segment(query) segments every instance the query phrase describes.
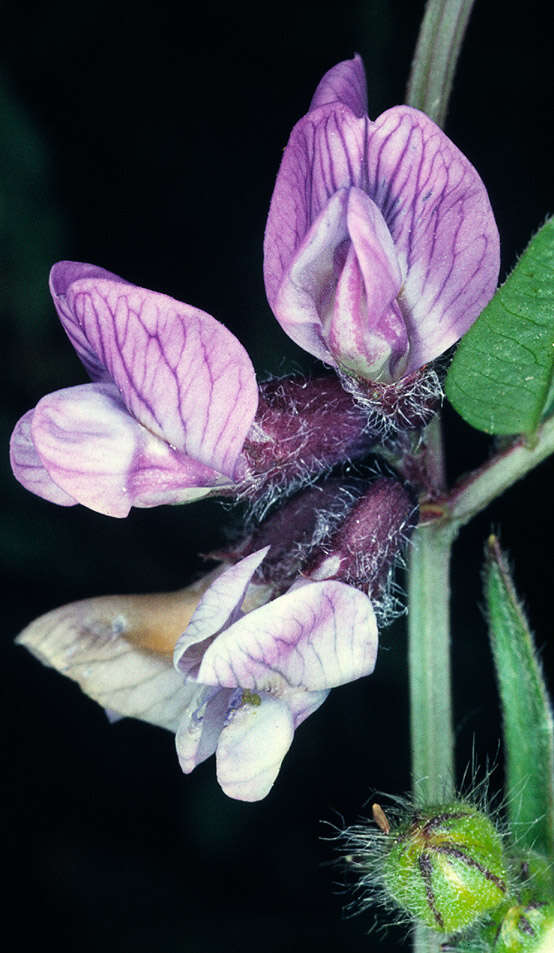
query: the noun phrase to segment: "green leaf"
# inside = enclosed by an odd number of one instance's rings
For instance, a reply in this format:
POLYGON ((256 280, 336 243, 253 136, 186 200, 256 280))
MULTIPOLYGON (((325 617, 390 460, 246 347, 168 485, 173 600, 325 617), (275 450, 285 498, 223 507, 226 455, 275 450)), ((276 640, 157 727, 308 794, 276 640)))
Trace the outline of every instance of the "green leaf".
POLYGON ((485 586, 491 643, 497 675, 502 708, 506 767, 506 782, 507 808, 512 831, 519 847, 536 849, 551 859, 554 855, 554 729, 552 713, 543 676, 534 646, 533 637, 515 591, 506 561, 495 536, 488 539, 485 573, 485 586))
POLYGON ((491 434, 533 434, 539 424, 548 396, 553 374, 554 340, 554 219, 550 219, 533 238, 511 274, 460 342, 446 379, 446 395, 457 411, 473 427, 491 434))

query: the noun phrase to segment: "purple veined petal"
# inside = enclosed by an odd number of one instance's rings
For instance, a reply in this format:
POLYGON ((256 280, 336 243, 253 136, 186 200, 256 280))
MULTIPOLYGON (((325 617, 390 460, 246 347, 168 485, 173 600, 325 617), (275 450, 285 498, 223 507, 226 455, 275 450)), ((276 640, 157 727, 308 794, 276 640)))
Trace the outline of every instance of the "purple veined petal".
POLYGON ((401 105, 387 111, 368 127, 368 165, 369 193, 381 210, 393 238, 404 276, 404 285, 398 300, 407 324, 411 347, 409 361, 404 373, 410 373, 443 352, 467 330, 494 293, 499 271, 499 237, 485 186, 473 166, 440 129, 424 113, 401 105))
POLYGON ((38 496, 50 502, 65 506, 71 506, 76 505, 78 501, 55 484, 43 464, 34 444, 31 433, 31 426, 34 413, 34 408, 22 416, 15 427, 10 440, 10 462, 14 475, 21 485, 38 496))
POLYGON ((357 119, 350 109, 340 102, 323 106, 307 114, 294 128, 284 153, 275 185, 266 226, 264 245, 264 278, 268 300, 279 322, 281 318, 274 307, 283 280, 299 247, 311 226, 336 191, 353 185, 363 187, 367 119, 357 119))
POLYGON ((408 360, 409 343, 406 325, 396 300, 402 284, 402 275, 392 238, 379 209, 369 197, 357 187, 349 191, 347 211, 347 227, 351 244, 338 280, 333 306, 328 310, 323 332, 327 344, 339 365, 346 370, 366 379, 388 381, 401 374, 408 360))
POLYGON ((364 66, 358 53, 352 59, 340 62, 333 67, 324 75, 317 88, 310 105, 310 111, 328 103, 341 102, 352 110, 357 117, 361 117, 367 114, 367 87, 364 66))
POLYGON ((297 690, 287 693, 283 698, 292 714, 294 729, 295 729, 321 706, 330 693, 330 689, 319 691, 305 691, 297 690))
POLYGON ((245 703, 230 713, 228 721, 222 729, 216 752, 217 778, 225 794, 232 798, 249 802, 261 800, 268 794, 278 774, 282 761, 292 743, 294 732, 292 715, 286 703, 268 695, 254 698, 252 703, 245 703))
POLYGON ((140 423, 176 449, 232 478, 239 476, 241 450, 257 408, 258 392, 254 369, 244 347, 226 328, 208 314, 164 295, 134 286, 112 278, 85 277, 74 281, 66 287, 63 309, 72 316, 72 340, 76 342, 78 328, 92 353, 118 387, 127 407, 140 423))
POLYGON ((104 279, 126 285, 130 284, 109 271, 91 264, 71 261, 60 261, 51 268, 49 283, 52 298, 62 324, 75 350, 93 381, 110 381, 110 375, 100 357, 92 347, 87 339, 86 334, 73 313, 68 293, 70 287, 73 283, 82 279, 104 279))
POLYGON ((197 677, 202 684, 241 688, 256 692, 268 692, 279 697, 291 689, 319 691, 346 683, 370 673, 374 669, 378 639, 376 621, 369 599, 361 592, 343 583, 327 581, 309 584, 292 590, 240 619, 219 635, 206 649, 197 677))
POLYGON ((332 311, 337 281, 348 246, 347 212, 348 194, 347 189, 341 189, 334 194, 306 234, 282 278, 282 282, 273 307, 277 319, 290 338, 305 350, 326 363, 334 366, 336 362, 323 337, 328 312, 332 311))
MULTIPOLYGON (((214 754, 229 710, 229 702, 234 691, 196 685, 196 691, 181 719, 176 735, 175 743, 180 766, 183 772, 187 774, 192 772, 196 766, 214 754)), ((188 686, 195 683, 187 683, 188 686)))
MULTIPOLYGON (((132 717, 175 731, 197 687, 185 684, 183 678, 172 668, 171 655, 137 647, 134 640, 137 621, 136 603, 148 600, 145 596, 112 596, 84 600, 57 608, 35 620, 18 636, 17 643, 24 646, 43 663, 75 681, 86 694, 102 706, 121 716, 132 717)), ((138 613, 140 623, 144 613, 142 609, 138 613)))
POLYGON ((150 433, 129 415, 114 384, 84 384, 53 393, 42 399, 36 407, 32 420, 31 431, 33 442, 42 461, 53 481, 77 501, 98 512, 111 516, 125 517, 133 505, 146 506, 188 501, 207 495, 213 486, 228 482, 219 474, 181 454, 177 454, 166 444, 150 433))
POLYGON ((225 627, 240 617, 242 604, 253 576, 270 548, 266 546, 243 559, 223 572, 210 586, 199 603, 187 628, 175 645, 174 656, 174 665, 181 672, 189 677, 196 677, 204 652, 215 636, 225 627))

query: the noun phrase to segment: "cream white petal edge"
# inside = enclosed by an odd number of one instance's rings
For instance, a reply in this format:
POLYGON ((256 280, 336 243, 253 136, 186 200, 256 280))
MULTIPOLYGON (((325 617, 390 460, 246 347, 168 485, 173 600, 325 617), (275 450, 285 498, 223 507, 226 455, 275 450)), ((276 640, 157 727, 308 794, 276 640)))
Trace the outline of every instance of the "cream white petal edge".
POLYGON ((17 638, 17 643, 24 646, 42 662, 77 682, 87 695, 104 707, 124 716, 133 717, 175 731, 197 688, 193 685, 186 685, 182 676, 174 670, 172 662, 172 644, 186 625, 194 608, 190 603, 190 589, 178 592, 151 596, 108 596, 84 600, 58 608, 36 619, 17 638))

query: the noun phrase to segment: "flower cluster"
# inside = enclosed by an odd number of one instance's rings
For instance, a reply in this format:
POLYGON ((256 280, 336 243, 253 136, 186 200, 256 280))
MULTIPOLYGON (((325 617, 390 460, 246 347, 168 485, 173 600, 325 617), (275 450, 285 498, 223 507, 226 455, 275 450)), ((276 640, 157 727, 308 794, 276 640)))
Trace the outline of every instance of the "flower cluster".
POLYGON ((20 483, 40 497, 66 507, 79 503, 108 516, 125 517, 132 508, 182 503, 213 495, 250 500, 252 514, 270 517, 247 534, 206 579, 173 595, 96 598, 58 609, 33 622, 19 640, 42 660, 74 679, 113 716, 137 716, 175 731, 179 763, 186 773, 215 752, 219 782, 229 796, 251 801, 268 794, 298 725, 321 705, 330 689, 373 672, 377 649, 377 623, 388 619, 390 573, 417 518, 413 492, 392 475, 367 483, 328 476, 330 469, 367 456, 384 430, 367 411, 372 403, 399 428, 421 428, 433 411, 434 391, 423 368, 462 336, 494 292, 499 266, 498 236, 484 185, 467 159, 423 113, 399 105, 372 122, 367 115, 364 69, 357 57, 332 68, 319 84, 307 115, 294 127, 277 178, 266 227, 264 272, 268 301, 280 325, 294 341, 328 367, 312 381, 291 377, 259 383, 244 346, 213 316, 165 295, 140 288, 95 265, 62 261, 51 270, 50 289, 60 320, 91 381, 44 396, 16 425, 11 442, 12 469, 20 483), (417 392, 421 401, 410 408, 404 399, 417 392), (271 508, 277 498, 288 500, 280 511, 271 508))

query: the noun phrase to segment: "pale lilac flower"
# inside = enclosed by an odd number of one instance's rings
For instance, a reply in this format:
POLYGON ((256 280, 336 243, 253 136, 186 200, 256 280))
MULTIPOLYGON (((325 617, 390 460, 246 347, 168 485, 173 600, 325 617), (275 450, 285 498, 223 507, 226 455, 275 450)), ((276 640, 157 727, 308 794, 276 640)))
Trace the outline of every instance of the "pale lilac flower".
POLYGON ((322 704, 330 689, 373 672, 377 648, 377 626, 369 598, 357 590, 338 581, 298 582, 286 594, 270 601, 272 588, 252 578, 268 550, 268 546, 226 569, 219 567, 202 580, 175 593, 98 597, 62 606, 33 621, 16 640, 44 663, 77 682, 85 693, 105 708, 110 720, 132 716, 175 732, 179 763, 186 774, 216 751, 218 779, 225 793, 240 800, 256 801, 268 794, 298 725, 322 704))
POLYGON ((406 106, 394 106, 372 122, 367 116, 365 78, 359 56, 332 68, 318 86, 308 114, 296 124, 284 153, 273 194, 266 230, 264 271, 268 301, 285 332, 304 349, 346 375, 384 384, 406 378, 450 347, 465 333, 495 292, 499 267, 499 238, 486 190, 476 170, 441 130, 424 113, 406 106))
POLYGON ((98 512, 117 517, 126 516, 132 506, 145 507, 190 501, 209 494, 212 489, 233 485, 245 475, 247 467, 241 451, 257 410, 258 391, 254 369, 244 348, 228 330, 208 314, 164 295, 134 286, 103 269, 82 263, 60 262, 51 270, 50 289, 63 327, 93 382, 48 394, 18 422, 11 439, 11 460, 14 474, 24 486, 45 499, 64 505, 81 503, 98 512))
POLYGON ((244 615, 241 608, 249 583, 269 548, 265 548, 245 558, 219 576, 207 591, 174 650, 175 668, 186 676, 187 687, 194 681, 200 692, 192 698, 177 730, 176 743, 180 765, 186 774, 215 752, 218 781, 227 796, 253 802, 266 796, 273 785, 297 727, 324 702, 330 689, 373 672, 377 648, 377 628, 370 600, 361 592, 339 581, 298 581, 287 593, 244 615))

